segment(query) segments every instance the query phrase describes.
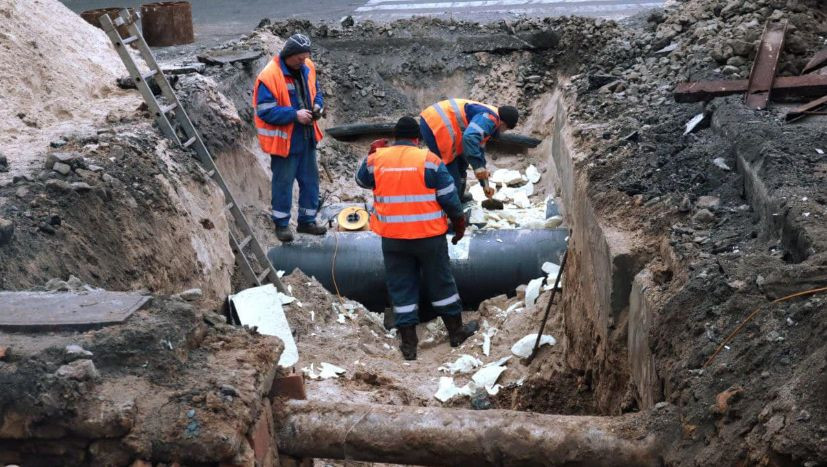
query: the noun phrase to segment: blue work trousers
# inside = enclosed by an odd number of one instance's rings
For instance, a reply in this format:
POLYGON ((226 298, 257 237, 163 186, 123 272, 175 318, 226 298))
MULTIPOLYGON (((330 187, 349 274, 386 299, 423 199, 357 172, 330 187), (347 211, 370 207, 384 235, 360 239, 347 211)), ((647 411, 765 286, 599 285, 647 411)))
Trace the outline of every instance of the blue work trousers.
POLYGON ((396 327, 411 326, 419 323, 419 315, 420 291, 439 316, 459 315, 463 309, 450 266, 446 235, 440 235, 433 237, 409 240, 382 238, 382 248, 387 286, 394 309, 396 327))
POLYGON ((301 153, 291 154, 287 157, 271 156, 272 183, 271 214, 273 220, 278 227, 287 227, 291 216, 292 196, 294 180, 298 182, 299 188, 298 224, 315 223, 319 201, 319 177, 315 146, 301 153))

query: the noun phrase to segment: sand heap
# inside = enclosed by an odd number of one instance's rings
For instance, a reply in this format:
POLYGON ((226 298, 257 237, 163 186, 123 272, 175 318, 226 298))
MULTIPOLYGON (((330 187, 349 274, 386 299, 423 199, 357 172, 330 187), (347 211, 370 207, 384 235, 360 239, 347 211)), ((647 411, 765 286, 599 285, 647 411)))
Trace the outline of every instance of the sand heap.
MULTIPOLYGON (((57 0, 31 0, 23 2, 14 0, 0 0, 0 90, 0 138, 10 143, 3 151, 10 159, 12 169, 34 150, 38 149, 51 138, 87 122, 98 121, 106 116, 118 102, 104 102, 111 98, 125 99, 126 94, 115 87, 115 79, 126 72, 104 32, 89 24, 57 0)), ((132 95, 128 100, 133 101, 138 95, 132 95)))

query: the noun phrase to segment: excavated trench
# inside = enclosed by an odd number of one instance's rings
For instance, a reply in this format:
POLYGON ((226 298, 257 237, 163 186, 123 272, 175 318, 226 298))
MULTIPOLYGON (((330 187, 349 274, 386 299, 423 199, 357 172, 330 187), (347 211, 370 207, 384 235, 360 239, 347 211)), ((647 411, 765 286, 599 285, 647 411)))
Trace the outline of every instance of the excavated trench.
MULTIPOLYGON (((629 240, 620 233, 603 226, 591 206, 584 181, 578 179, 576 166, 582 155, 571 136, 566 109, 575 102, 573 96, 565 96, 561 89, 566 83, 562 70, 548 70, 556 74, 556 83, 525 99, 515 84, 508 84, 499 92, 488 95, 482 91, 488 79, 496 80, 503 71, 500 64, 494 70, 472 65, 431 72, 425 81, 418 76, 376 68, 376 50, 388 46, 381 41, 365 38, 357 50, 349 40, 339 51, 335 40, 323 41, 318 60, 323 78, 326 69, 372 69, 373 89, 381 89, 388 97, 388 105, 376 108, 375 115, 354 115, 347 106, 352 96, 337 82, 326 84, 328 114, 323 126, 367 121, 387 121, 404 114, 415 114, 429 104, 446 97, 465 96, 496 103, 528 102, 527 115, 515 132, 543 139, 539 147, 516 153, 495 146, 489 149, 488 158, 496 168, 524 167, 530 163, 536 164, 544 174, 538 188, 539 196, 550 196, 558 203, 565 218, 565 228, 571 229, 569 268, 564 277, 564 295, 554 312, 562 315, 566 335, 558 337, 562 342, 568 374, 559 375, 561 380, 588 392, 587 400, 574 407, 546 401, 548 388, 538 384, 514 389, 508 396, 513 400, 525 400, 520 409, 557 413, 619 415, 624 402, 628 404, 627 386, 633 373, 643 382, 648 368, 639 368, 647 346, 638 339, 646 334, 643 322, 629 323, 630 295, 634 278, 646 261, 635 254, 629 240), (633 336, 634 351, 627 350, 626 333, 633 336)), ((256 151, 250 124, 240 140, 249 151, 219 151, 219 164, 232 183, 251 195, 248 199, 249 214, 256 218, 261 234, 274 244, 264 209, 270 203, 264 154, 256 154, 260 164, 246 163, 256 151)), ((348 236, 359 237, 360 233, 340 233, 338 239, 314 240, 288 252, 283 264, 296 265, 307 264, 324 284, 331 282, 329 257, 334 245, 355 250, 340 252, 338 269, 343 281, 360 281, 359 277, 379 268, 360 252, 363 248, 348 240, 348 236), (307 255, 313 248, 325 250, 327 244, 331 251, 307 255)), ((348 189, 360 191, 351 181, 357 164, 372 138, 366 137, 344 143, 327 139, 320 149, 320 158, 338 183, 346 182, 348 189)), ((250 71, 263 67, 269 54, 252 66, 223 72, 217 87, 232 101, 244 120, 249 121, 248 90, 254 77, 250 71)), ((489 53, 478 59, 486 65, 507 58, 514 61, 532 60, 525 51, 489 53)), ((651 407, 656 400, 646 395, 650 385, 639 384, 636 407, 651 407)), ((475 293, 475 303, 502 293, 500 288, 475 293)), ((508 255, 493 254, 486 265, 489 270, 498 262, 514 260, 508 255)), ((445 61, 451 50, 438 40, 444 50, 435 50, 434 55, 445 61)), ((397 41, 393 47, 417 49, 416 41, 397 41)), ((558 263, 563 251, 556 243, 552 259, 558 263)), ((322 192, 331 188, 326 175, 322 173, 322 192)), ((271 250, 271 258, 278 265, 280 248, 271 250)), ((373 293, 381 307, 382 295, 373 293)), ((469 58, 461 54, 456 60, 460 62, 469 58)), ((496 280, 496 268, 489 274, 496 280)), ((518 244, 532 249, 538 246, 518 244)), ((407 54, 395 49, 401 57, 407 54)))
MULTIPOLYGON (((123 183, 105 182, 102 194, 131 219, 149 213, 178 218, 198 232, 160 224, 177 235, 120 236, 146 250, 128 261, 159 272, 157 281, 135 277, 156 293, 174 292, 200 278, 205 300, 194 304, 160 297, 125 324, 82 333, 15 334, 1 350, 3 385, 36 395, 21 402, 13 390, 5 393, 0 431, 1 461, 119 465, 142 459, 164 463, 272 465, 276 455, 399 463, 499 465, 683 465, 694 459, 788 465, 818 458, 819 430, 800 425, 819 420, 818 377, 805 370, 824 367, 824 347, 815 337, 824 326, 801 326, 824 301, 798 302, 758 318, 735 348, 707 369, 703 365, 721 341, 721 333, 738 323, 745 309, 824 282, 825 235, 819 211, 804 203, 810 196, 802 180, 817 188, 818 178, 779 177, 782 162, 798 150, 773 141, 784 135, 769 121, 752 134, 756 117, 731 101, 714 108, 710 131, 681 138, 679 149, 670 147, 692 111, 663 106, 674 114, 650 125, 632 124, 641 144, 613 143, 614 155, 597 151, 627 130, 626 114, 599 113, 615 98, 626 106, 634 96, 582 85, 584 72, 609 72, 581 66, 618 34, 617 27, 574 18, 487 26, 414 20, 353 30, 334 30, 300 21, 266 26, 223 48, 262 51, 256 62, 211 68, 179 79, 181 97, 264 246, 277 244, 269 217, 269 157, 258 150, 251 121, 250 91, 257 71, 282 47, 281 38, 301 29, 316 40, 314 53, 329 112, 323 126, 390 121, 447 97, 464 97, 499 104, 516 104, 526 116, 515 131, 543 140, 539 147, 518 153, 492 146, 487 154, 493 168, 523 168, 533 163, 543 175, 532 196, 538 207, 546 195, 555 199, 569 229, 567 270, 547 329, 557 340, 527 365, 512 356, 500 388, 443 401, 434 397, 445 363, 468 351, 493 363, 510 354, 513 342, 536 329, 550 292, 522 309, 525 291, 482 286, 468 314, 501 327, 483 339, 454 351, 429 328, 417 362, 401 362, 396 337, 360 309, 301 272, 284 276, 297 302, 286 311, 302 359, 293 368, 312 376, 314 363, 347 366, 346 376, 306 381, 307 401, 283 401, 276 397, 287 374, 274 363, 282 348, 276 339, 227 324, 211 307, 226 295, 232 273, 224 223, 208 221, 218 210, 217 192, 189 156, 145 135, 154 133, 144 112, 125 112, 117 128, 136 126, 140 142, 112 140, 137 152, 147 172, 114 170, 116 149, 69 145, 107 166, 123 183), (692 177, 693 187, 664 183, 658 196, 627 191, 614 175, 619 173, 638 184, 640 172, 658 182, 658 170, 688 179, 680 164, 708 173, 711 154, 727 156, 734 171, 692 177), (719 224, 703 225, 677 206, 681 196, 720 195, 719 224), (154 181, 185 198, 146 203, 154 181), (191 255, 218 271, 207 281, 191 255), (205 235, 189 250, 170 247, 205 235), (186 191, 173 185, 193 178, 186 191), (734 455, 720 448, 739 445, 734 455), (154 158, 166 159, 158 172, 154 158)), ((318 149, 326 204, 365 203, 370 194, 356 186, 352 177, 372 138, 343 142, 326 138, 318 149)), ((126 288, 113 261, 81 276, 98 287, 126 288)), ((15 248, 42 244, 35 225, 15 233, 15 248)), ((489 280, 512 270, 495 266, 516 258, 504 252, 485 261, 489 280)), ((531 251, 533 238, 513 229, 499 238, 531 251)), ((81 195, 58 196, 68 212, 80 212, 81 195)), ((95 236, 82 229, 64 237, 69 247, 95 236)), ((46 273, 22 271, 16 283, 28 284, 46 273)), ((346 279, 357 282, 364 272, 354 263, 346 279)), ((794 141, 811 152, 813 136, 794 141)), ((40 247, 41 255, 57 264, 58 256, 40 247)), ((559 259, 561 242, 556 237, 551 255, 559 259)), ((114 245, 110 254, 123 256, 124 246, 114 245)))

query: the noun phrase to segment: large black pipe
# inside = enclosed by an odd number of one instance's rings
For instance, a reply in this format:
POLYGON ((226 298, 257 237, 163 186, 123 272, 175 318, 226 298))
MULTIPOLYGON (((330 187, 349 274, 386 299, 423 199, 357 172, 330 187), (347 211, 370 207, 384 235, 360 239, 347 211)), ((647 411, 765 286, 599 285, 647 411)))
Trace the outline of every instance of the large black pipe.
MULTIPOLYGON (((470 232, 467 257, 457 256, 450 262, 465 309, 476 308, 482 300, 502 294, 513 294, 517 286, 544 275, 540 267, 547 261, 559 263, 565 249, 568 229, 514 229, 510 230, 485 230, 470 232)), ((360 302, 372 311, 382 311, 387 304, 387 298, 380 238, 371 232, 334 232, 320 238, 301 235, 293 242, 271 248, 268 255, 275 268, 289 272, 296 268, 315 278, 328 290, 335 294, 333 280, 333 256, 336 252, 335 277, 340 294, 360 302)))

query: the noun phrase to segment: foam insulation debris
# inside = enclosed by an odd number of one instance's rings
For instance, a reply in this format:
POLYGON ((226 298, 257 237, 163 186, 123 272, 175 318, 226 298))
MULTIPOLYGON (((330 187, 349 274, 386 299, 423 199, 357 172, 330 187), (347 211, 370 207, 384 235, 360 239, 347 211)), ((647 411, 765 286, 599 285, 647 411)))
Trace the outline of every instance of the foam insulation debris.
MULTIPOLYGON (((525 336, 516 342, 511 348, 513 354, 521 358, 527 358, 530 356, 537 338, 537 334, 533 333, 525 336)), ((556 345, 556 339, 550 335, 542 335, 540 340, 539 347, 546 345, 556 345)))
POLYGON ((256 328, 260 334, 278 337, 284 343, 284 350, 279 359, 278 364, 284 368, 294 365, 299 359, 298 351, 288 322, 284 313, 283 305, 292 302, 296 299, 277 291, 274 285, 268 283, 267 285, 251 288, 229 296, 229 300, 235 309, 241 324, 256 328))
POLYGON ((321 362, 319 370, 317 372, 312 362, 310 366, 302 368, 302 372, 310 379, 323 379, 338 378, 339 375, 346 373, 346 369, 337 366, 326 362, 321 362))
POLYGON ((444 365, 439 367, 439 371, 449 373, 452 375, 458 373, 471 373, 476 368, 482 365, 482 361, 468 354, 462 354, 456 361, 447 363, 444 365))

